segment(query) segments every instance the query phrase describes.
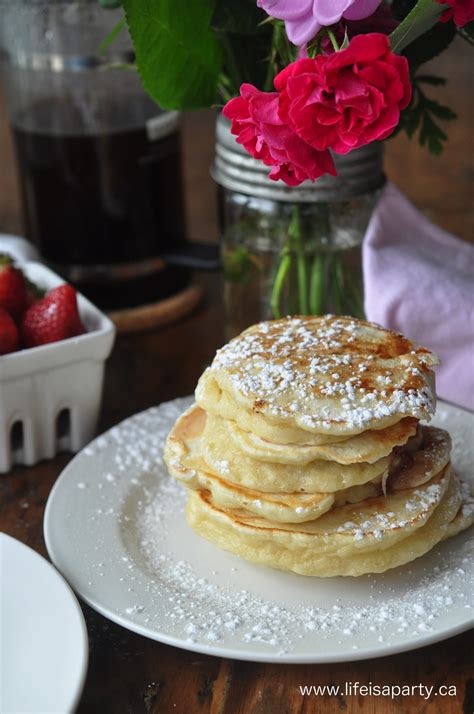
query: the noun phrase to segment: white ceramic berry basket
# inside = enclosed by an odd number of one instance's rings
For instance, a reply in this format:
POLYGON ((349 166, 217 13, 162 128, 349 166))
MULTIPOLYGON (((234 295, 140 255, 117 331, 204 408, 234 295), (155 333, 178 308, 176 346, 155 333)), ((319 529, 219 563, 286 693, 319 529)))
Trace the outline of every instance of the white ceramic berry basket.
MULTIPOLYGON (((111 352, 115 335, 115 327, 109 319, 82 295, 78 294, 79 311, 87 332, 82 335, 61 341, 0 356, 0 474, 9 471, 13 464, 32 465, 43 459, 51 458, 59 451, 78 451, 93 438, 100 409, 105 361, 111 352)), ((27 262, 20 265, 27 277, 43 289, 49 290, 63 283, 63 279, 42 264, 34 262, 27 262)))

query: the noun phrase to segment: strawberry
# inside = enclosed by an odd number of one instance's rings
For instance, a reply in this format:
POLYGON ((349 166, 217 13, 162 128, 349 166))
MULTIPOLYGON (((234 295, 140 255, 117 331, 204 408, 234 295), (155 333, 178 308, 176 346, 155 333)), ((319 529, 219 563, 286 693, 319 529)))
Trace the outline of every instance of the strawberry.
POLYGON ((12 258, 6 254, 0 254, 0 306, 9 312, 13 318, 18 319, 21 315, 26 307, 27 295, 27 287, 22 272, 14 266, 12 258))
POLYGON ((30 280, 27 276, 24 276, 26 287, 26 295, 25 310, 40 299, 46 295, 46 290, 41 288, 30 280))
POLYGON ((70 285, 65 284, 53 289, 37 302, 31 305, 24 314, 21 323, 21 332, 25 347, 31 347, 54 342, 76 336, 85 332, 85 328, 81 321, 78 310, 76 290, 70 285))
POLYGON ((4 308, 0 307, 0 356, 14 351, 18 348, 18 330, 12 317, 4 308))

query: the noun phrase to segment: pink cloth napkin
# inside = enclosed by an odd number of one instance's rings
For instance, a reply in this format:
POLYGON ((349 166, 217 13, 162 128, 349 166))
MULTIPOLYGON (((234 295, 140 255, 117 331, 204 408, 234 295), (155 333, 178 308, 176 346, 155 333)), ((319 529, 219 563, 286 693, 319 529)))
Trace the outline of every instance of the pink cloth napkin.
POLYGON ((417 343, 428 347, 438 354, 442 363, 436 370, 437 396, 469 409, 474 409, 474 246, 462 241, 429 222, 393 185, 388 183, 370 222, 363 245, 363 260, 366 315, 368 319, 403 334, 417 343))

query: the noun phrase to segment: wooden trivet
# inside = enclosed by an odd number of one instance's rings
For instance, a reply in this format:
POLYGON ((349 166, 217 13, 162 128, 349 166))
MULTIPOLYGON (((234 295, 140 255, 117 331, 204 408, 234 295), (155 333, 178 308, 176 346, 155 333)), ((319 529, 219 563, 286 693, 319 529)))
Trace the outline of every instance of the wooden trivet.
POLYGON ((119 334, 128 334, 152 329, 168 324, 181 318, 192 311, 202 299, 203 291, 201 286, 193 284, 174 295, 155 303, 109 312, 108 316, 114 323, 119 334))

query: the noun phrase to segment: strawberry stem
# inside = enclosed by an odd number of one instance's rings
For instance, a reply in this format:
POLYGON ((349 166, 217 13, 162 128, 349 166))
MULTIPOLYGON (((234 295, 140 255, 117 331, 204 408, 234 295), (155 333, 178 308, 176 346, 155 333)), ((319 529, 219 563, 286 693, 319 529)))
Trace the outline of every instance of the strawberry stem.
POLYGON ((5 253, 0 253, 0 266, 8 266, 13 265, 13 260, 11 256, 9 254, 5 253))

